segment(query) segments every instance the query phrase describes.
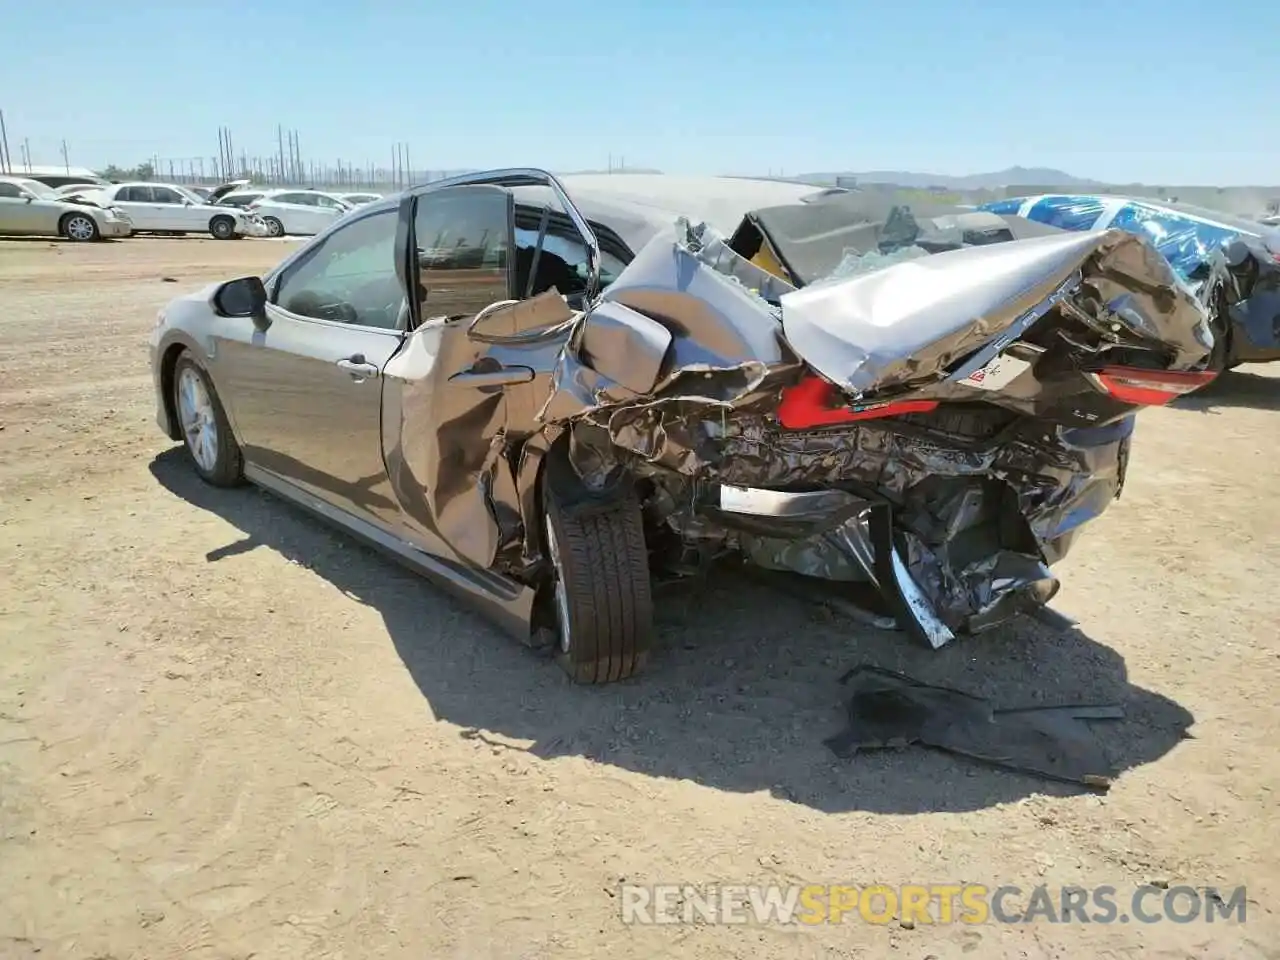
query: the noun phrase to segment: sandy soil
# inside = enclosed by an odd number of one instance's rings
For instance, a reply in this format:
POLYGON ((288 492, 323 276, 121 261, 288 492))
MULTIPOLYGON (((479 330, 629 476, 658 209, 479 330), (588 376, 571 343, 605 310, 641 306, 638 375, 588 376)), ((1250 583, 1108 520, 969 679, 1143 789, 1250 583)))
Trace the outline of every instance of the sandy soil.
POLYGON ((729 581, 662 601, 660 645, 647 675, 621 686, 584 690, 416 577, 263 493, 203 487, 155 427, 144 340, 157 308, 176 293, 210 280, 261 271, 286 251, 279 242, 141 239, 102 245, 0 240, 0 956, 7 958, 331 958, 974 957, 1280 957, 1280 798, 1278 678, 1280 371, 1245 367, 1183 406, 1143 415, 1126 494, 1076 548, 1056 607, 1080 622, 1076 630, 1029 622, 931 654, 788 597, 729 581), (977 925, 629 926, 620 921, 618 883, 940 883, 1116 885, 1122 901, 1135 884, 1248 885, 1247 923, 977 925), (821 741, 841 727, 840 673, 868 660, 1015 702, 1120 698, 1129 719, 1103 731, 1121 774, 1105 798, 916 749, 835 761, 821 741))

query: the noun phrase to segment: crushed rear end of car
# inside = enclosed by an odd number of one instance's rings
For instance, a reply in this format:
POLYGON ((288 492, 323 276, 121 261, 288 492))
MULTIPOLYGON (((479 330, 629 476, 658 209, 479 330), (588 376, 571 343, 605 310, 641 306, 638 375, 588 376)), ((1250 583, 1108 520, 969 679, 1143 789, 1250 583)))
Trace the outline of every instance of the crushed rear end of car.
POLYGON ((567 458, 587 489, 605 489, 623 477, 642 491, 648 542, 657 566, 684 573, 731 555, 767 569, 875 587, 900 625, 935 648, 1049 602, 1059 585, 1049 568, 1066 554, 1083 526, 1104 511, 1123 489, 1136 412, 1196 389, 1214 376, 1203 368, 1214 345, 1206 310, 1149 242, 1121 231, 1069 233, 983 212, 919 217, 898 206, 867 217, 846 208, 857 199, 833 198, 752 213, 731 238, 683 220, 648 244, 583 315, 553 374, 551 393, 536 418, 548 431, 567 433, 567 458))

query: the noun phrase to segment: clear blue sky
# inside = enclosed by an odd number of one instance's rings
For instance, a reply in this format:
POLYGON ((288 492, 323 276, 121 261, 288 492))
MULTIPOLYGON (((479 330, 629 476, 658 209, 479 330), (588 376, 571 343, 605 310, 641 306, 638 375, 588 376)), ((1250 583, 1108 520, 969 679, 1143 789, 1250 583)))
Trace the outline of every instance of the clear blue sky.
POLYGON ((416 169, 527 165, 566 169, 605 167, 610 154, 633 165, 687 173, 901 169, 959 175, 1022 166, 1051 166, 1116 182, 1280 184, 1280 4, 1272 0, 997 1, 895 0, 868 5, 848 0, 635 0, 618 5, 580 0, 459 0, 455 3, 300 0, 61 1, 30 3, 0 2, 0 98, 15 162, 27 137, 36 163, 59 163, 59 143, 66 138, 72 164, 94 166, 218 154, 217 127, 230 125, 237 154, 274 152, 276 123, 297 129, 304 158, 389 165, 393 142, 404 140, 416 169))

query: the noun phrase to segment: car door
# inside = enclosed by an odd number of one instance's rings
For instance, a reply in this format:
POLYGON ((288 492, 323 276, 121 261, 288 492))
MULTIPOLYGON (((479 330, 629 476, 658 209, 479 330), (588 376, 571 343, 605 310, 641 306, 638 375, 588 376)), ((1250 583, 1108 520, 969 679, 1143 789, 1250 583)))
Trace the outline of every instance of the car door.
POLYGON ((330 224, 344 215, 351 209, 335 199, 324 195, 315 195, 317 210, 325 217, 323 229, 327 229, 330 224))
POLYGON ((300 231, 310 235, 318 234, 328 228, 333 218, 320 204, 321 197, 313 193, 302 192, 293 195, 293 204, 296 210, 295 216, 301 226, 300 231))
POLYGON ((197 224, 195 209, 178 191, 166 186, 154 185, 150 187, 152 204, 158 229, 178 231, 190 231, 198 229, 205 224, 197 224))
POLYGON ((314 218, 308 214, 312 211, 301 201, 305 198, 301 194, 290 192, 268 197, 264 202, 269 203, 274 209, 269 212, 278 218, 284 227, 286 233, 294 235, 311 235, 320 232, 314 228, 314 218))
MULTIPOLYGON (((515 349, 489 345, 467 332, 474 317, 488 307, 509 300, 513 285, 512 197, 509 191, 485 184, 443 188, 406 199, 414 205, 412 241, 416 256, 404 258, 413 267, 405 287, 417 290, 414 314, 420 322, 383 371, 383 446, 389 476, 403 515, 407 538, 431 553, 443 554, 480 569, 492 568, 499 547, 515 539, 522 521, 508 506, 517 500, 514 459, 522 434, 548 392, 547 382, 536 383, 534 366, 550 369, 560 345, 515 349)), ((567 309, 562 299, 521 304, 522 317, 494 316, 499 326, 520 326, 522 320, 555 324, 567 309)))
POLYGON ((0 233, 20 235, 41 233, 39 202, 15 183, 0 182, 0 233))
POLYGON ((396 211, 386 210, 356 220, 306 249, 272 280, 264 330, 255 329, 252 323, 216 345, 215 378, 228 403, 248 464, 285 480, 340 509, 387 526, 393 526, 399 513, 387 484, 380 443, 381 371, 401 344, 403 291, 396 273, 393 253, 397 223, 396 211))
POLYGON ((144 185, 126 185, 105 192, 105 196, 109 198, 108 203, 120 207, 129 217, 135 230, 144 231, 169 229, 162 226, 152 199, 151 187, 144 185))

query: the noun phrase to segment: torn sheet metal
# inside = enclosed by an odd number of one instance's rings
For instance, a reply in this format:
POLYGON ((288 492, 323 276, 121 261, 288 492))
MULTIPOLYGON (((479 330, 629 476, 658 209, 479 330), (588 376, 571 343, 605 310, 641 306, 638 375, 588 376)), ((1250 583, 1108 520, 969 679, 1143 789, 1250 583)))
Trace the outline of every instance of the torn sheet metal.
MULTIPOLYGON (((705 467, 707 475, 727 484, 766 488, 801 482, 818 486, 859 483, 898 507, 908 570, 952 629, 974 632, 993 617, 993 605, 1010 592, 1033 589, 1037 595, 1054 592, 1056 581, 1048 585, 1041 561, 1054 562, 1065 553, 1080 527, 1106 510, 1120 488, 1134 423, 1132 419, 1089 430, 1052 429, 1047 438, 1040 427, 1020 435, 964 444, 964 435, 942 432, 938 427, 960 427, 973 434, 987 431, 984 422, 951 425, 926 416, 872 422, 837 430, 788 432, 767 417, 747 418, 734 417, 719 446, 719 463, 705 467), (1027 536, 1021 543, 1010 534, 994 543, 973 540, 1005 514, 1005 497, 1012 497, 1012 512, 1024 519, 1027 536), (1023 579, 1010 578, 1008 571, 1018 571, 1023 579)), ((836 561, 829 536, 818 545, 806 544, 775 555, 775 564, 816 576, 836 561), (812 549, 814 557, 807 563, 784 562, 812 549)), ((866 569, 862 559, 872 555, 865 528, 851 522, 838 533, 858 546, 842 547, 852 571, 866 569)), ((987 419, 998 424, 999 410, 987 419)))
POLYGON ((847 708, 850 727, 825 742, 839 756, 848 758, 861 750, 896 748, 919 744, 1019 772, 1034 774, 1048 779, 1108 789, 1114 776, 1114 767, 1087 721, 1124 719, 1123 708, 1112 704, 997 708, 988 700, 951 688, 926 684, 894 671, 863 664, 841 678, 853 689, 847 708))
POLYGON ((1252 238, 1238 238, 1215 255, 1210 264, 1210 276, 1202 290, 1202 300, 1216 312, 1222 327, 1228 334, 1226 347, 1221 352, 1222 363, 1229 367, 1244 362, 1267 362, 1280 360, 1280 243, 1275 250, 1252 238))
POLYGON ((855 395, 943 378, 948 368, 998 337, 1020 318, 1029 316, 1079 272, 1081 282, 1068 294, 1100 300, 1110 322, 1123 326, 1135 339, 1173 349, 1172 367, 1185 370, 1206 359, 1213 341, 1199 304, 1191 293, 1179 286, 1166 263, 1153 255, 1150 247, 1128 234, 1118 231, 1103 233, 1064 233, 1019 242, 972 247, 899 263, 879 271, 802 289, 782 297, 782 324, 787 341, 819 372, 855 395), (1142 292, 1148 284, 1157 287, 1151 294, 1142 292))

